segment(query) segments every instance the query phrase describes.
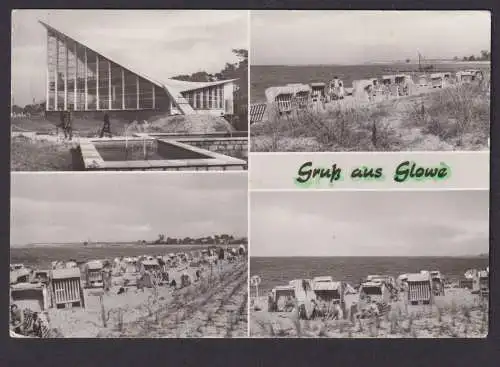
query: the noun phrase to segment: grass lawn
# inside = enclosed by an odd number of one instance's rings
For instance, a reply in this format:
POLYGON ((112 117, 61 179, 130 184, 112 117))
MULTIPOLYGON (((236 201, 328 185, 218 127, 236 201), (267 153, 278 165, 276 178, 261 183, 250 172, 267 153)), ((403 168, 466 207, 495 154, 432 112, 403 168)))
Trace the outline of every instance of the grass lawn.
POLYGON ((11 139, 11 171, 69 171, 73 170, 72 165, 72 156, 70 148, 64 145, 57 145, 49 142, 39 141, 32 141, 25 137, 16 137, 11 139))

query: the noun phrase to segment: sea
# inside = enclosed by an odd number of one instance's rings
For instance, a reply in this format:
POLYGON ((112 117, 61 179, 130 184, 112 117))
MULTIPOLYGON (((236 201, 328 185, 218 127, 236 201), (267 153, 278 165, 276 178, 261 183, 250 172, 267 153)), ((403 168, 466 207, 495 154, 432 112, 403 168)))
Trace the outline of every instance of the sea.
POLYGON ((353 285, 357 285, 368 275, 372 274, 397 276, 406 273, 420 272, 420 270, 439 270, 448 280, 457 281, 462 278, 467 270, 472 268, 485 269, 488 265, 489 260, 487 256, 475 257, 250 257, 250 276, 257 275, 262 279, 258 290, 268 291, 278 285, 286 285, 290 280, 303 278, 308 279, 318 276, 332 276, 334 280, 347 282, 353 285))
POLYGON ((40 269, 50 269, 52 261, 66 261, 73 259, 78 262, 84 262, 97 259, 113 259, 120 256, 127 257, 131 257, 143 255, 149 255, 153 256, 160 255, 165 255, 169 253, 183 252, 200 250, 209 246, 206 245, 149 245, 127 244, 119 244, 115 245, 109 244, 97 245, 70 244, 66 245, 41 245, 29 246, 11 247, 10 252, 10 258, 11 264, 19 263, 40 269))
MULTIPOLYGON (((266 102, 265 89, 272 86, 280 86, 292 83, 303 83, 307 84, 315 82, 327 82, 331 80, 336 76, 341 79, 346 87, 351 87, 353 80, 372 78, 379 78, 385 75, 395 74, 400 72, 409 74, 414 76, 422 74, 418 72, 418 64, 406 63, 394 63, 391 64, 336 65, 300 65, 296 66, 288 65, 252 65, 250 69, 250 83, 251 103, 266 102)), ((488 74, 491 67, 489 62, 441 62, 433 64, 434 68, 430 73, 443 72, 456 72, 460 70, 471 69, 479 69, 488 74)))

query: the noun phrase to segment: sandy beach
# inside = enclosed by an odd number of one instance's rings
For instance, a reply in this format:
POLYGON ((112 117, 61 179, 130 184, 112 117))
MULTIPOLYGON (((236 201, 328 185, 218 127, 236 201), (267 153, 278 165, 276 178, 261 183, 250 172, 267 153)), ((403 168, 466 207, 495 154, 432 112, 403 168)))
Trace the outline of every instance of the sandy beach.
MULTIPOLYGON (((267 312, 267 297, 252 298, 250 308, 250 336, 255 337, 299 337, 358 338, 451 338, 455 337, 480 338, 486 337, 488 332, 488 316, 487 303, 481 303, 478 296, 465 289, 448 288, 444 296, 436 296, 434 305, 406 305, 403 299, 391 303, 389 312, 377 318, 359 319, 350 320, 351 316, 346 314, 346 320, 325 320, 318 318, 307 320, 299 320, 295 311, 289 312, 267 312)), ((346 309, 350 308, 352 302, 357 300, 358 294, 354 294, 345 296, 346 309)))
MULTIPOLYGON (((153 288, 139 290, 134 286, 129 286, 124 293, 117 295, 119 288, 123 286, 123 276, 113 276, 113 286, 108 293, 100 289, 85 289, 86 308, 58 309, 52 308, 47 312, 51 328, 56 328, 63 338, 124 337, 245 337, 247 333, 247 289, 246 285, 247 273, 246 257, 235 262, 224 262, 220 272, 218 266, 213 266, 212 275, 206 265, 201 280, 181 289, 174 289, 166 285, 158 286, 156 296, 153 288), (104 322, 100 297, 102 297, 104 308, 104 322)), ((181 273, 187 272, 194 280, 196 268, 184 265, 169 271, 170 280, 175 279, 179 286, 181 273)))

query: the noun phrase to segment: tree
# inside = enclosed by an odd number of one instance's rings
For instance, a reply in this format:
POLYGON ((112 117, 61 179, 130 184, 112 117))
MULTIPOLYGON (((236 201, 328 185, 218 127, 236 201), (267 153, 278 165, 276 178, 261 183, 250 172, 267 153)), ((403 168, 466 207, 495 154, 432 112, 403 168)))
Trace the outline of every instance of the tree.
POLYGON ((164 243, 165 239, 165 234, 160 234, 159 233, 158 238, 155 242, 155 244, 160 244, 164 243))
POLYGON ((475 57, 476 56, 473 55, 469 56, 468 61, 475 61, 475 57))
POLYGON ((184 74, 173 77, 172 79, 197 82, 205 82, 232 79, 237 79, 236 84, 236 90, 234 94, 235 115, 238 117, 232 121, 234 127, 238 130, 248 130, 247 121, 248 75, 248 50, 244 49, 232 49, 233 54, 238 58, 238 61, 234 63, 226 63, 224 67, 219 73, 211 74, 205 71, 200 71, 190 75, 184 74))
POLYGON ((456 55, 453 59, 454 61, 458 61, 458 57, 456 55))
POLYGON ((491 52, 490 52, 486 50, 481 50, 480 55, 481 53, 480 59, 483 60, 490 60, 491 58, 491 52))
POLYGON ((410 63, 411 60, 410 59, 406 59, 406 63, 410 63))

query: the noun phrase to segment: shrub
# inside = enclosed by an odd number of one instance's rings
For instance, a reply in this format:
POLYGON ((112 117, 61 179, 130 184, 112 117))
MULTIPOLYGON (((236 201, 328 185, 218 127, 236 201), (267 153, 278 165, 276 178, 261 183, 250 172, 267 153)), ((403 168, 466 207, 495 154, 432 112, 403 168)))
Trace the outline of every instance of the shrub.
POLYGON ((448 88, 435 92, 429 94, 423 97, 417 102, 410 106, 407 112, 407 117, 409 124, 421 127, 424 133, 438 136, 441 139, 450 143, 460 146, 464 144, 464 139, 466 134, 474 133, 481 144, 485 144, 489 136, 490 124, 490 106, 489 95, 478 85, 467 84, 448 88))

